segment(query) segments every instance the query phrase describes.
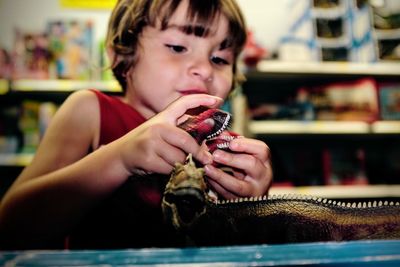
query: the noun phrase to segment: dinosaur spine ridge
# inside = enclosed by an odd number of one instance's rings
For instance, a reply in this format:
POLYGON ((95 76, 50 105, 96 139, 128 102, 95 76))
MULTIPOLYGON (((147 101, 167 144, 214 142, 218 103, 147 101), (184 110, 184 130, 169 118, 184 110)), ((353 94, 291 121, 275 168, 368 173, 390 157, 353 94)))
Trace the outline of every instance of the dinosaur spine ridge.
POLYGON ((238 198, 230 200, 219 200, 213 203, 219 205, 228 205, 234 203, 255 202, 276 200, 301 201, 310 202, 318 204, 324 204, 331 207, 354 208, 358 209, 363 208, 373 208, 385 206, 400 206, 400 202, 388 201, 379 201, 357 202, 345 202, 332 200, 325 198, 318 197, 306 195, 285 194, 283 195, 271 195, 267 196, 267 195, 256 197, 248 197, 238 198))

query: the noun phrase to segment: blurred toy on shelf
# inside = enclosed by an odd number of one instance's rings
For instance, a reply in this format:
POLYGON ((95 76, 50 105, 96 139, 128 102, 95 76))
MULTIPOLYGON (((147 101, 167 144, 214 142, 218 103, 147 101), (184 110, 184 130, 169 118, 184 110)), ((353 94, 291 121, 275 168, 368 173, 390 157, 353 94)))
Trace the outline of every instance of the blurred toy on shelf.
POLYGON ((21 107, 21 111, 22 113, 19 120, 19 127, 23 135, 23 140, 22 153, 33 153, 35 152, 40 140, 40 136, 38 118, 38 114, 40 102, 31 100, 24 100, 21 107))
POLYGON ((250 114, 252 119, 259 120, 280 120, 284 119, 289 120, 300 120, 309 121, 315 119, 315 114, 314 107, 311 101, 309 92, 304 88, 300 88, 297 93, 295 99, 290 98, 284 103, 262 103, 250 109, 250 114))
POLYGON ((53 55, 49 47, 49 40, 46 32, 29 33, 19 30, 15 30, 15 38, 14 49, 12 58, 13 62, 12 78, 15 79, 25 78, 34 79, 50 79, 50 67, 53 55))
POLYGON ((281 38, 279 49, 279 59, 286 61, 341 61, 364 62, 373 62, 377 60, 376 45, 372 33, 372 21, 370 9, 370 5, 365 1, 313 0, 303 1, 291 1, 288 7, 289 31, 281 38))
POLYGON ((377 43, 378 56, 380 60, 391 61, 396 60, 400 60, 400 1, 394 0, 386 0, 384 1, 371 1, 373 9, 373 23, 375 36, 377 43))
POLYGON ((71 20, 67 20, 48 21, 47 28, 40 32, 29 32, 19 29, 15 30, 15 37, 14 46, 11 59, 13 67, 12 74, 12 79, 61 79, 88 80, 92 79, 92 75, 94 63, 93 50, 93 24, 89 21, 71 20))
POLYGON ((394 29, 400 29, 400 19, 399 21, 400 13, 400 2, 397 0, 391 0, 379 1, 373 0, 375 1, 370 1, 372 5, 373 9, 374 24, 374 28, 379 29, 389 30, 394 29))
POLYGON ((379 93, 380 111, 381 119, 386 120, 400 120, 400 83, 393 83, 389 84, 379 84, 379 93))
POLYGON ((256 67, 258 62, 267 56, 267 50, 263 47, 256 41, 255 34, 253 31, 249 30, 247 34, 247 41, 244 48, 242 55, 242 58, 243 62, 247 68, 252 68, 256 67))
POLYGON ((262 102, 254 104, 250 107, 250 116, 256 120, 288 120, 311 121, 315 120, 324 121, 354 121, 373 122, 379 119, 379 108, 377 86, 377 82, 372 78, 364 78, 351 81, 336 82, 311 86, 306 86, 300 87, 294 97, 290 95, 283 102, 262 102))
POLYGON ((92 52, 93 40, 93 26, 91 21, 67 20, 48 21, 48 27, 47 31, 49 36, 50 49, 54 55, 54 60, 56 67, 56 72, 57 78, 64 79, 69 79, 84 80, 91 79, 92 75, 91 71, 94 64, 92 52))
POLYGON ((377 85, 375 80, 371 78, 358 79, 360 80, 332 83, 310 88, 310 98, 316 110, 316 120, 357 121, 373 122, 379 119, 379 108, 377 92, 377 85))

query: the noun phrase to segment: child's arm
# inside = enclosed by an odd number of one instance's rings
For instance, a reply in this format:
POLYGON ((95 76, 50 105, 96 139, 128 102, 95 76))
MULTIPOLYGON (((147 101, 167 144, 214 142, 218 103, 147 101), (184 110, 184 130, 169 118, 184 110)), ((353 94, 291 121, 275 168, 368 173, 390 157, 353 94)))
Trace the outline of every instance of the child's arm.
POLYGON ((268 147, 263 141, 243 137, 234 139, 230 142, 229 149, 235 153, 231 153, 221 150, 216 150, 213 154, 213 160, 218 163, 229 166, 236 170, 232 176, 219 169, 211 165, 205 166, 206 175, 210 178, 208 181, 217 192, 225 198, 229 199, 241 197, 260 196, 267 193, 272 182, 273 174, 270 159, 270 152, 268 147))
POLYGON ((26 168, 11 187, 0 203, 0 242, 6 242, 10 245, 38 245, 40 242, 64 235, 98 202, 110 194, 124 182, 137 169, 143 169, 156 172, 169 173, 176 161, 184 160, 185 154, 192 153, 201 161, 206 163, 211 155, 201 152, 200 147, 189 134, 175 126, 178 120, 188 109, 197 107, 201 105, 212 107, 218 106, 222 100, 207 95, 185 96, 173 103, 165 110, 119 139, 86 155, 92 146, 96 147, 99 125, 99 113, 97 100, 92 92, 77 92, 67 99, 55 116, 43 139, 31 165, 26 168))
POLYGON ((42 242, 39 238, 50 239, 60 236, 84 214, 93 202, 88 194, 83 194, 86 186, 95 179, 96 173, 102 173, 92 168, 92 173, 87 173, 90 169, 84 167, 87 163, 79 162, 90 150, 99 122, 98 103, 93 93, 87 92, 78 92, 70 96, 58 110, 44 136, 32 162, 21 174, 7 192, 2 200, 0 208, 0 234, 2 241, 10 244, 22 242, 28 246, 33 243, 38 245, 42 242), (83 175, 87 176, 83 180, 83 175))

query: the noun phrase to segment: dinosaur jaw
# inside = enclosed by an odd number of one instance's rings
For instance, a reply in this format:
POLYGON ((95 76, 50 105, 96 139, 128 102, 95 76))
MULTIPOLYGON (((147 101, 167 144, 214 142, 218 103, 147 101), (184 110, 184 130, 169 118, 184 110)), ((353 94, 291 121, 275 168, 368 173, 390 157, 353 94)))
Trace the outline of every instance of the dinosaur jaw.
POLYGON ((204 169, 196 167, 191 154, 189 154, 185 164, 177 163, 164 192, 162 203, 163 212, 172 222, 175 228, 180 229, 190 226, 200 216, 205 213, 206 207, 206 196, 205 191, 207 187, 204 180, 204 169))
POLYGON ((163 202, 164 206, 164 212, 169 212, 172 216, 172 222, 175 228, 179 229, 183 229, 190 226, 199 217, 206 211, 206 203, 205 198, 204 191, 196 188, 190 187, 176 189, 172 192, 165 193, 163 202))
POLYGON ((217 149, 225 150, 229 150, 229 145, 232 140, 239 137, 240 136, 236 134, 231 132, 225 131, 223 132, 217 136, 206 140, 206 144, 208 148, 211 153, 217 149))
POLYGON ((210 134, 207 135, 206 139, 209 140, 218 136, 230 126, 231 120, 231 115, 228 113, 218 110, 213 113, 212 119, 214 122, 214 126, 210 134))
POLYGON ((216 109, 209 109, 199 114, 188 119, 178 126, 187 132, 196 139, 196 141, 200 144, 205 140, 214 138, 219 135, 224 131, 230 126, 231 119, 231 115, 224 111, 216 109))

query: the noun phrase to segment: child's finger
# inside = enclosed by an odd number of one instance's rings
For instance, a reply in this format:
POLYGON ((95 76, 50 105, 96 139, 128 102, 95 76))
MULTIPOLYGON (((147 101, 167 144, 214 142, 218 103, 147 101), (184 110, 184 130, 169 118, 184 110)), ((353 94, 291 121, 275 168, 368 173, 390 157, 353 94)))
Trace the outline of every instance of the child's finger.
POLYGON ((194 94, 192 95, 183 96, 178 99, 169 105, 163 112, 168 118, 172 123, 176 124, 177 120, 185 114, 187 110, 199 107, 204 106, 212 108, 217 107, 222 103, 222 99, 218 97, 205 94, 194 94))
POLYGON ((229 147, 232 151, 240 153, 245 153, 253 155, 257 158, 261 160, 263 162, 265 162, 269 160, 271 156, 269 147, 263 142, 259 140, 246 138, 236 138, 230 142, 230 146, 229 147))
POLYGON ((235 199, 239 197, 231 192, 230 192, 216 182, 210 179, 209 178, 208 182, 215 191, 221 196, 225 199, 235 199))
POLYGON ((209 182, 213 181, 214 182, 218 184, 227 191, 237 195, 238 196, 247 196, 251 194, 250 187, 246 186, 246 182, 234 178, 223 171, 211 165, 206 165, 204 168, 209 182))
POLYGON ((169 126, 172 128, 167 129, 161 133, 164 140, 169 144, 180 149, 186 153, 186 155, 190 153, 194 155, 196 159, 197 159, 204 164, 212 163, 212 157, 210 153, 206 150, 201 148, 199 145, 191 135, 184 131, 175 127, 169 126))

